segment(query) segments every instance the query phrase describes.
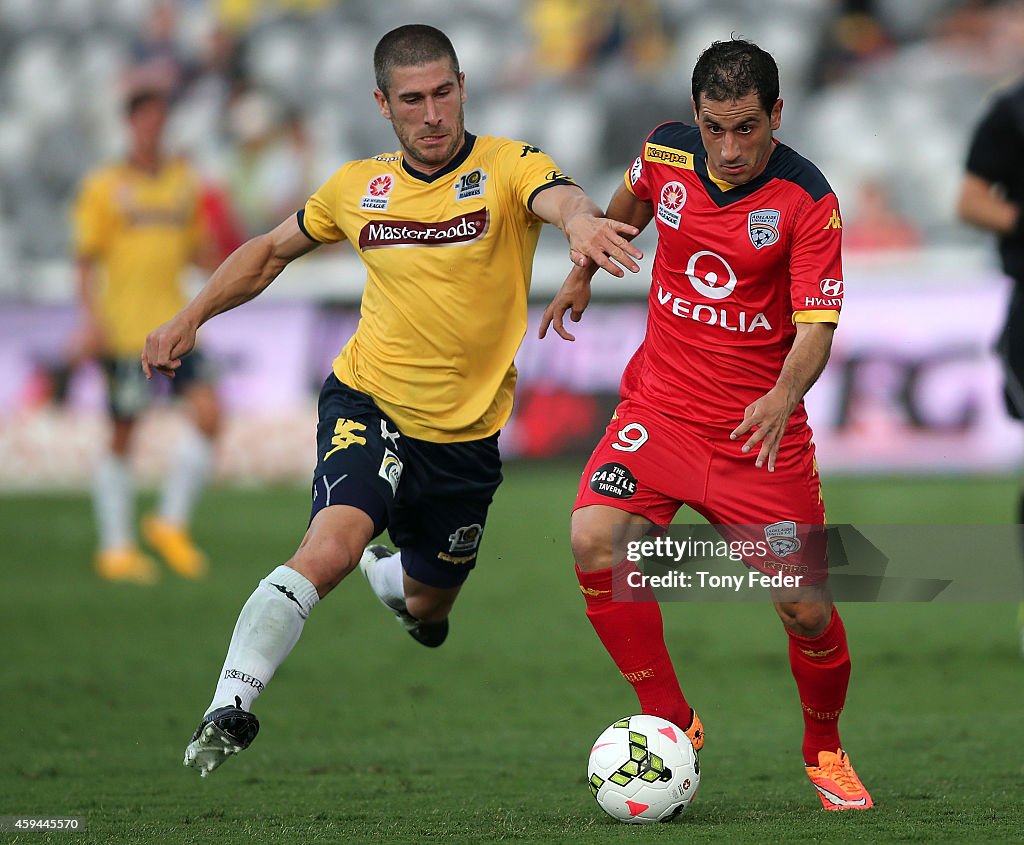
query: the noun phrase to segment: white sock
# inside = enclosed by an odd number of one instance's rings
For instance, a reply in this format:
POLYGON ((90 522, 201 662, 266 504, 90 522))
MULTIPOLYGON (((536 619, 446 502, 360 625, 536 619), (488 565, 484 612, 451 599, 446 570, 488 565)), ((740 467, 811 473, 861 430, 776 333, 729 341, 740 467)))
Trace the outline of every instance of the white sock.
POLYGON ((205 436, 192 426, 177 442, 162 493, 158 511, 161 519, 179 526, 187 525, 198 497, 208 481, 212 471, 214 445, 211 439, 205 436))
POLYGON ((401 552, 396 552, 390 556, 379 560, 376 564, 367 570, 368 582, 375 593, 385 605, 397 611, 406 609, 403 578, 403 570, 401 564, 401 552))
POLYGON ((262 693, 277 669, 286 658, 298 640, 309 613, 319 600, 314 584, 296 571, 282 564, 261 581, 242 609, 236 624, 213 698, 206 712, 225 706, 238 706, 249 711, 255 698, 262 693), (236 705, 236 695, 242 702, 236 705))
POLYGON ((99 546, 101 550, 123 549, 134 545, 133 527, 134 521, 134 480, 126 459, 112 452, 107 452, 99 461, 93 476, 93 499, 99 537, 99 546))

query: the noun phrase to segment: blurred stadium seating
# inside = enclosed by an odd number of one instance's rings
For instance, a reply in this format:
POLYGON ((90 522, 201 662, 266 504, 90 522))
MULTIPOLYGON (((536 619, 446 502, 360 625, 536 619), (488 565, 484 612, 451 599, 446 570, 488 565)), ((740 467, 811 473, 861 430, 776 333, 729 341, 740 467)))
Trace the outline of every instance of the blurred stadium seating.
POLYGON ((604 195, 633 155, 642 132, 655 121, 676 115, 687 118, 689 71, 702 46, 735 32, 771 49, 780 62, 787 107, 781 136, 821 165, 854 218, 858 184, 866 177, 888 183, 895 208, 918 225, 927 244, 979 245, 983 239, 954 224, 950 210, 968 128, 992 87, 1020 68, 1024 45, 1024 12, 1021 5, 944 0, 839 2, 832 0, 723 0, 711 7, 696 0, 663 0, 645 3, 469 0, 434 2, 199 0, 0 0, 0 262, 0 296, 11 297, 61 296, 62 283, 39 284, 39 262, 65 261, 68 244, 66 211, 77 180, 89 165, 116 153, 120 144, 118 108, 126 84, 150 74, 175 86, 181 96, 172 134, 177 147, 188 152, 216 179, 236 140, 228 129, 229 102, 243 89, 256 88, 296 116, 311 141, 311 179, 317 182, 344 160, 395 147, 394 138, 373 105, 370 49, 382 32, 404 21, 425 20, 450 32, 467 72, 470 127, 531 140, 551 152, 563 167, 600 195, 604 195), (594 30, 594 18, 605 21, 575 67, 567 69, 532 53, 547 31, 560 24, 573 33, 573 13, 594 30), (659 45, 640 60, 633 42, 641 38, 659 45), (214 55, 217 30, 232 55, 214 55))

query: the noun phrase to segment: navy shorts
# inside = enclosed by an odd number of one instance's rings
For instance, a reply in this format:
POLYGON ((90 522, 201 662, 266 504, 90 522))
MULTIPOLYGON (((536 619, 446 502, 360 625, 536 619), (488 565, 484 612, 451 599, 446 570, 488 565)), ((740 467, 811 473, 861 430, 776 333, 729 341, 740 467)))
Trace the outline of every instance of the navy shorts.
POLYGON ((107 385, 108 408, 112 418, 120 420, 131 420, 139 417, 159 394, 165 391, 177 396, 191 386, 200 383, 212 383, 214 379, 213 367, 209 359, 197 350, 184 357, 173 379, 157 378, 147 381, 138 356, 104 358, 100 361, 107 385))
POLYGON ((346 386, 332 373, 325 381, 320 393, 317 435, 317 465, 314 471, 310 520, 328 505, 349 505, 366 512, 373 521, 375 536, 387 528, 393 544, 401 550, 403 568, 414 580, 440 588, 462 585, 475 565, 489 507, 502 478, 497 434, 482 439, 455 443, 435 443, 401 435, 395 423, 379 409, 370 396, 346 386))

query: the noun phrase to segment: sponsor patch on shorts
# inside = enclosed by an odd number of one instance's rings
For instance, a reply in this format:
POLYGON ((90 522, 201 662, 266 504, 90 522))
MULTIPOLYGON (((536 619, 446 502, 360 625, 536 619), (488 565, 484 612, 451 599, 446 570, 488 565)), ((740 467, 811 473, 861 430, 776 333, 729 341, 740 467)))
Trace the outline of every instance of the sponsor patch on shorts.
POLYGON ((637 480, 627 467, 617 463, 606 463, 597 468, 592 474, 589 483, 590 489, 598 494, 617 499, 629 499, 637 492, 637 480))

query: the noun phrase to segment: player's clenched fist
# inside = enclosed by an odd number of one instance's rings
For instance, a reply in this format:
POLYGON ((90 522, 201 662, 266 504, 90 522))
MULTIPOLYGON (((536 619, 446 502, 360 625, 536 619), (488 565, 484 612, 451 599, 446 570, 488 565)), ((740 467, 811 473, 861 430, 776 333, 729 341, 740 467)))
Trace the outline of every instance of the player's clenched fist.
POLYGON ((194 348, 196 336, 196 328, 177 317, 160 326, 147 336, 141 358, 142 367, 147 379, 152 378, 153 370, 171 378, 175 377, 175 372, 181 365, 181 358, 194 348))

